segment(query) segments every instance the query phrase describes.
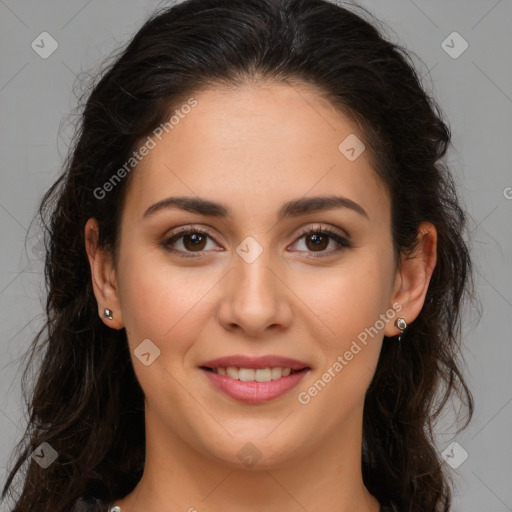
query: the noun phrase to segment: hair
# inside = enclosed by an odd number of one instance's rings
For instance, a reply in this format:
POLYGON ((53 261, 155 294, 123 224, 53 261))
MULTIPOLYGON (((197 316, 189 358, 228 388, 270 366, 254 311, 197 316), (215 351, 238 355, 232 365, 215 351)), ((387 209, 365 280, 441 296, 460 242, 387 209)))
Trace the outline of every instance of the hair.
POLYGON ((31 355, 23 376, 23 394, 30 417, 1 496, 5 498, 22 466, 24 481, 13 512, 29 512, 37 502, 38 512, 65 512, 81 496, 90 495, 111 502, 130 493, 143 475, 145 453, 144 396, 133 370, 125 330, 111 330, 101 321, 91 283, 90 267, 85 249, 84 226, 89 217, 98 220, 100 246, 117 255, 123 201, 132 174, 116 183, 105 198, 95 194, 131 157, 143 139, 164 122, 183 99, 208 88, 236 87, 264 81, 312 86, 336 108, 359 126, 374 170, 386 186, 391 199, 391 229, 396 261, 411 254, 417 243, 418 225, 426 220, 434 225, 438 234, 437 259, 422 310, 403 335, 400 343, 393 340, 383 343, 376 371, 365 397, 363 424, 362 471, 365 487, 383 504, 390 503, 401 511, 450 511, 452 483, 435 445, 435 426, 442 409, 454 394, 465 406, 468 425, 473 413, 473 397, 462 375, 461 328, 462 306, 474 296, 471 255, 463 236, 467 221, 444 157, 452 137, 436 102, 426 93, 410 56, 404 48, 387 40, 366 8, 351 4, 351 8, 320 0, 189 0, 155 11, 129 43, 106 66, 81 107, 79 124, 61 175, 42 198, 38 212, 45 236, 46 320, 27 352, 31 355), (45 441, 58 453, 58 459, 44 470, 29 457, 45 441), (35 386, 27 399, 25 378, 38 352, 43 352, 35 386))

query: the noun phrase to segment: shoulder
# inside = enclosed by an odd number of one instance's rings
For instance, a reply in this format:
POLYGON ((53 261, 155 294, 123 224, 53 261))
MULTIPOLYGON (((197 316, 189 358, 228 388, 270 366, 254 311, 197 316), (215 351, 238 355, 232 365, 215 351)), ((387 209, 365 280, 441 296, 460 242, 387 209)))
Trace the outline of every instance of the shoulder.
POLYGON ((86 496, 77 499, 70 510, 70 512, 108 512, 109 508, 108 504, 102 500, 98 498, 86 496))

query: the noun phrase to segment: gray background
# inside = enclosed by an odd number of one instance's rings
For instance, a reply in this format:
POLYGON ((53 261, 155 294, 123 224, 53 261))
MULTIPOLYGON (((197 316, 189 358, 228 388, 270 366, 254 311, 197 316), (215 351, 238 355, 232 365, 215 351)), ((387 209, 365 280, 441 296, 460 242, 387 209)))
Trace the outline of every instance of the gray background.
MULTIPOLYGON (((451 125, 454 147, 448 157, 470 216, 468 239, 473 249, 477 290, 484 311, 480 319, 474 312, 467 316, 463 333, 467 378, 476 400, 475 418, 465 432, 456 436, 448 413, 438 427, 438 445, 441 452, 455 440, 458 444, 454 456, 459 458, 463 448, 469 456, 457 469, 449 468, 457 485, 454 510, 458 512, 512 512, 512 269, 512 240, 510 223, 512 210, 511 134, 512 122, 512 1, 443 0, 427 1, 395 0, 383 2, 366 0, 359 2, 390 27, 388 36, 416 53, 426 88, 434 94, 451 125), (455 30, 468 42, 468 49, 457 58, 452 58, 440 44, 455 30)), ((71 134, 77 75, 84 71, 94 71, 107 55, 130 37, 158 4, 150 0, 101 2, 97 0, 39 1, 0 0, 0 168, 0 322, 1 328, 0 421, 0 482, 4 482, 8 460, 22 433, 25 417, 21 396, 20 358, 41 321, 43 280, 37 225, 32 225, 26 247, 25 238, 38 201, 59 172, 71 134), (59 43, 56 51, 44 60, 32 49, 31 43, 45 30, 59 43)), ((461 41, 447 41, 457 51, 461 41)))

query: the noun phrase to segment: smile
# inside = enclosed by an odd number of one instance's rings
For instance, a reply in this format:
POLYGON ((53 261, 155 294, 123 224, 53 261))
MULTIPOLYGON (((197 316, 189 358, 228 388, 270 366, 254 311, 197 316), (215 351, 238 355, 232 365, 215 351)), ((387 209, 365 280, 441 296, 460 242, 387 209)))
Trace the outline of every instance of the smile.
POLYGON ((274 367, 260 368, 256 369, 252 368, 222 367, 215 368, 206 368, 219 375, 226 375, 232 379, 248 382, 256 381, 257 382, 268 382, 289 376, 289 375, 298 371, 290 368, 274 367))
POLYGON ((285 395, 298 385, 301 380, 312 370, 308 367, 297 371, 289 368, 264 368, 256 369, 229 367, 225 368, 210 368, 200 367, 201 370, 214 390, 228 396, 236 401, 254 405, 269 402, 285 395))

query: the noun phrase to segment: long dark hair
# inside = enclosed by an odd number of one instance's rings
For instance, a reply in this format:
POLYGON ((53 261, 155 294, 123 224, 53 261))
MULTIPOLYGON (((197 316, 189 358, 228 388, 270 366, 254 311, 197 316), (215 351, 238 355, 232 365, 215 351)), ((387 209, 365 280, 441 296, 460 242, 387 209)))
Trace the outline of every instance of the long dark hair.
POLYGON ((108 329, 98 317, 84 241, 84 225, 91 216, 98 220, 100 245, 116 254, 124 193, 132 175, 113 186, 105 199, 94 194, 124 165, 143 140, 188 96, 218 84, 237 86, 253 79, 314 84, 325 98, 359 125, 376 171, 386 185, 392 197, 392 234, 396 255, 409 253, 414 246, 419 223, 429 220, 438 232, 438 258, 423 308, 400 343, 384 341, 374 378, 367 392, 363 420, 363 477, 366 487, 382 503, 393 503, 400 511, 449 511, 451 503, 451 482, 435 445, 433 430, 440 411, 454 392, 467 409, 466 427, 473 413, 473 398, 461 373, 460 328, 463 303, 474 296, 470 255, 463 237, 466 219, 444 158, 452 136, 435 101, 425 91, 409 53, 383 36, 378 23, 363 7, 343 7, 321 0, 189 0, 155 13, 103 73, 84 103, 81 120, 62 174, 43 197, 39 211, 46 234, 45 278, 47 287, 46 322, 29 349, 30 358, 23 376, 25 398, 30 415, 25 435, 17 446, 18 456, 3 489, 2 498, 14 487, 14 478, 23 467, 24 482, 13 512, 48 512, 66 511, 79 496, 91 495, 110 502, 131 492, 143 474, 145 451, 144 399, 130 359, 125 331, 108 329), (30 456, 44 441, 58 453, 58 459, 44 470, 30 456), (36 384, 26 397, 25 377, 36 355, 42 353, 36 384))

